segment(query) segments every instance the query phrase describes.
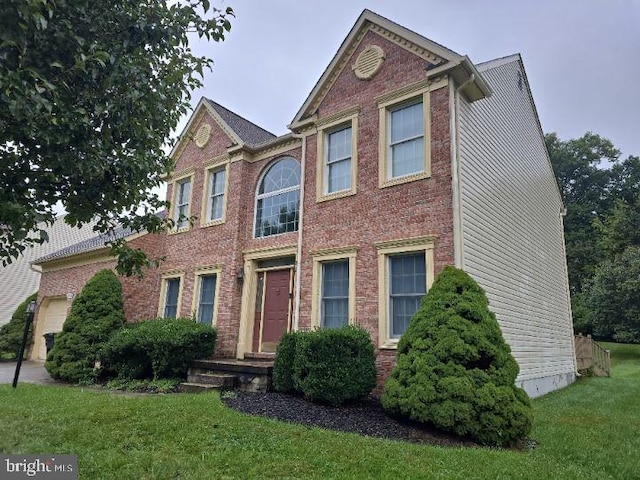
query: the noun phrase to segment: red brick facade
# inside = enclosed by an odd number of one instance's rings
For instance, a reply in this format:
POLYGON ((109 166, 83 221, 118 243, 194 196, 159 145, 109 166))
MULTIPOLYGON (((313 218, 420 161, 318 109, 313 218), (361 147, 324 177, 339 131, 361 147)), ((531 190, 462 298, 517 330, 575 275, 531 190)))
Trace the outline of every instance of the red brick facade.
MULTIPOLYGON (((188 128, 192 135, 205 123, 211 126, 210 140, 202 149, 186 136, 178 150, 174 178, 192 177, 190 214, 200 217, 205 197, 208 167, 216 162, 228 166, 224 223, 203 226, 200 219, 186 232, 143 236, 131 242, 145 249, 152 258, 165 257, 158 270, 148 272, 144 280, 122 279, 128 321, 154 317, 159 313, 163 278, 174 274, 182 277, 180 315, 189 316, 198 306, 193 304, 197 268, 217 267, 219 287, 215 317, 218 333, 216 356, 224 357, 243 356, 238 350, 241 331, 254 329, 252 313, 243 317, 243 303, 255 293, 249 286, 253 279, 246 277, 247 252, 274 247, 297 247, 300 234, 296 232, 254 239, 254 223, 256 190, 262 174, 275 159, 288 156, 305 163, 301 255, 298 259, 300 275, 299 328, 312 326, 313 251, 352 246, 357 249, 356 266, 355 322, 369 331, 376 346, 382 343, 379 337, 378 243, 429 236, 434 239, 434 271, 436 275, 445 265, 454 264, 453 219, 449 90, 447 81, 430 92, 430 176, 383 188, 379 184, 379 138, 386 133, 379 131, 379 98, 427 79, 428 62, 400 44, 370 30, 365 33, 322 99, 315 113, 317 121, 357 106, 357 161, 356 194, 320 202, 316 201, 317 135, 313 121, 299 131, 300 136, 306 136, 306 152, 302 152, 303 139, 291 137, 278 139, 262 149, 235 148, 233 135, 223 129, 219 118, 204 105, 198 110, 188 128), (371 80, 358 80, 351 67, 361 51, 370 43, 380 46, 386 55, 382 67, 371 80), (246 275, 242 281, 237 278, 240 270, 246 275)), ((75 292, 100 268, 113 268, 114 261, 102 261, 43 273, 40 291, 41 298, 75 292)), ((387 376, 395 361, 395 350, 380 349, 377 360, 380 383, 387 376)), ((174 201, 173 183, 169 183, 167 198, 174 201)))

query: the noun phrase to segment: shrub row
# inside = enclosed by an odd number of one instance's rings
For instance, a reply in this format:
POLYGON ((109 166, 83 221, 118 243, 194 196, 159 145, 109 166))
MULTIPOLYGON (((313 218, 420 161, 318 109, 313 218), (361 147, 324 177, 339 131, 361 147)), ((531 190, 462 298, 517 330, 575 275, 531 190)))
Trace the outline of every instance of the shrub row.
POLYGON ((217 333, 215 328, 196 322, 190 318, 159 318, 128 325, 113 334, 101 350, 100 357, 104 371, 123 379, 142 379, 185 378, 190 364, 194 359, 211 356, 214 349, 217 333))
POLYGON ((279 344, 274 365, 273 380, 275 390, 283 392, 299 392, 315 402, 337 405, 353 400, 365 398, 376 385, 376 374, 374 346, 367 331, 359 327, 347 326, 336 329, 320 329, 309 332, 298 332, 285 334, 279 344))

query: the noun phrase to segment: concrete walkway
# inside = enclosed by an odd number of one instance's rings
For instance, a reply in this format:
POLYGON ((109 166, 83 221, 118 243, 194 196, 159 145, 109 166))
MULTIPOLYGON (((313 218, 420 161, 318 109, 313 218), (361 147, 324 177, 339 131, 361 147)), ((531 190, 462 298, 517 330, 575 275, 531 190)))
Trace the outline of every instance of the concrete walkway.
MULTIPOLYGON (((28 361, 23 361, 21 367, 18 383, 28 383, 51 384, 57 383, 50 376, 44 367, 44 362, 28 361)), ((0 384, 12 383, 14 377, 16 366, 16 362, 0 362, 0 384)))

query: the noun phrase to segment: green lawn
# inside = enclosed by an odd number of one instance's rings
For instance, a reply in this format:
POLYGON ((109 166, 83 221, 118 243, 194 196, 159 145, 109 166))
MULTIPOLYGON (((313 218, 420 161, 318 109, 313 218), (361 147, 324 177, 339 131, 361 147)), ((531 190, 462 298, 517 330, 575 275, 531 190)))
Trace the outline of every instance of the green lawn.
POLYGON ((536 419, 531 437, 540 443, 534 451, 522 452, 478 448, 474 449, 430 447, 321 430, 250 417, 225 408, 216 394, 191 395, 129 396, 77 387, 57 387, 22 384, 15 391, 8 385, 0 385, 0 451, 7 453, 69 453, 79 455, 80 478, 154 479, 265 478, 345 478, 540 479, 574 479, 639 478, 640 468, 640 346, 606 344, 613 351, 613 378, 585 378, 568 388, 534 401, 536 419))

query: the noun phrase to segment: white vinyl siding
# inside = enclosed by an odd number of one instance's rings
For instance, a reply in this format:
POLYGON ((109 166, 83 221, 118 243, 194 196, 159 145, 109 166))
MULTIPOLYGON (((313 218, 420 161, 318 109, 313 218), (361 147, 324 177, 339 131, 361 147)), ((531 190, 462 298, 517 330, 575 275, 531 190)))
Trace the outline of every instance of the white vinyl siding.
POLYGON ((490 97, 471 104, 461 97, 459 113, 459 159, 462 241, 462 266, 487 292, 491 308, 496 314, 504 336, 521 369, 517 381, 532 397, 571 382, 575 371, 571 313, 569 300, 561 213, 563 206, 547 154, 535 110, 518 56, 485 65, 481 72, 495 93, 490 97))

